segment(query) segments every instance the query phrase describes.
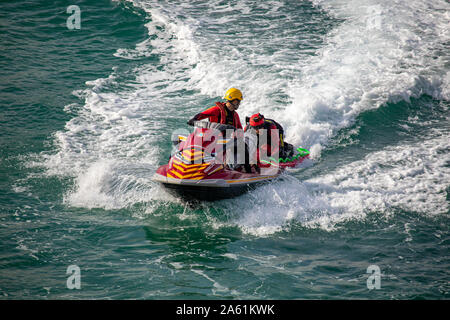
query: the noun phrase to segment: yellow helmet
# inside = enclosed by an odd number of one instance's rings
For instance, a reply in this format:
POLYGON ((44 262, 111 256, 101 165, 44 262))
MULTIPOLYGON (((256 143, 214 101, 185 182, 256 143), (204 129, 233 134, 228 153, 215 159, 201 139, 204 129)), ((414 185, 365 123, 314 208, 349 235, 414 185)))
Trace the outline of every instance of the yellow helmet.
POLYGON ((239 89, 233 88, 231 88, 227 90, 223 98, 224 99, 231 101, 237 99, 241 101, 243 98, 242 93, 239 89))

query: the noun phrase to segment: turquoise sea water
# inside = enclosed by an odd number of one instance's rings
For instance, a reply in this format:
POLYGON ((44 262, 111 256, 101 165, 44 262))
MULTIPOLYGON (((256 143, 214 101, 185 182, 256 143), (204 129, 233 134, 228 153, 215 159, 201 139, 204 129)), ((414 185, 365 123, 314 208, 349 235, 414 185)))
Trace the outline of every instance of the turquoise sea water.
POLYGON ((67 29, 68 5, 76 4, 65 1, 20 1, 0 3, 0 89, 0 247, 0 298, 5 299, 449 299, 450 284, 449 215, 450 201, 450 138, 448 2, 444 1, 362 1, 349 4, 338 0, 310 1, 101 1, 77 1, 81 14, 80 29, 67 29), (288 173, 275 183, 266 185, 235 199, 191 206, 171 196, 150 179, 158 166, 165 163, 170 153, 170 137, 176 129, 187 129, 186 120, 221 98, 227 87, 240 87, 245 96, 239 111, 240 119, 259 111, 284 125, 289 142, 312 150, 311 162, 288 173), (81 289, 68 289, 66 268, 76 264, 81 270, 81 289), (368 289, 369 266, 379 267, 379 289, 368 289))

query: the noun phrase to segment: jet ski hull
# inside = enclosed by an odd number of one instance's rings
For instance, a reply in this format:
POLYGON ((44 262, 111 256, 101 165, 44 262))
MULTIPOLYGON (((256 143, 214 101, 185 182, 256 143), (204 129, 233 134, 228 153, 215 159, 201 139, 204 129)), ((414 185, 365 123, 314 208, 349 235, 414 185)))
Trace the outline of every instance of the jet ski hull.
POLYGON ((178 184, 166 183, 162 183, 168 192, 175 196, 180 197, 185 200, 190 201, 194 200, 205 201, 213 201, 233 198, 241 195, 247 192, 252 189, 252 185, 248 185, 229 187, 221 187, 199 186, 186 185, 178 184))
POLYGON ((163 185, 167 191, 173 195, 189 201, 195 200, 206 201, 212 201, 233 198, 242 195, 260 185, 277 178, 279 174, 263 176, 258 174, 251 174, 243 173, 231 170, 226 170, 217 175, 200 180, 173 178, 167 176, 168 164, 159 168, 153 179, 163 185))
POLYGON ((201 122, 195 124, 194 132, 186 137, 180 136, 172 142, 179 148, 170 158, 168 163, 158 168, 152 180, 160 183, 171 193, 188 201, 197 200, 211 201, 236 197, 241 195, 261 184, 274 180, 288 167, 294 167, 308 157, 309 151, 299 148, 296 155, 288 159, 279 160, 272 158, 259 165, 259 173, 246 173, 230 169, 222 160, 227 158, 219 156, 232 148, 226 147, 231 140, 224 139, 222 135, 211 135, 212 128, 217 129, 221 132, 227 125, 201 122))

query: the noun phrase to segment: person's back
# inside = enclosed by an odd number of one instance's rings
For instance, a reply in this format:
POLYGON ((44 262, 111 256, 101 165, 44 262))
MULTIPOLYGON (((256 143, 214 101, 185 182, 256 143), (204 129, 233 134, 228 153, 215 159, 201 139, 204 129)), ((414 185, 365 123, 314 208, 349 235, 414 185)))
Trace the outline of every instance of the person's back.
POLYGON ((245 127, 245 140, 249 147, 250 154, 255 154, 250 157, 256 157, 259 164, 261 155, 260 154, 262 150, 266 156, 270 157, 278 155, 279 157, 284 158, 290 156, 293 152, 293 145, 284 142, 284 129, 279 123, 272 119, 265 118, 262 114, 258 113, 251 116, 249 120, 249 124, 245 127))

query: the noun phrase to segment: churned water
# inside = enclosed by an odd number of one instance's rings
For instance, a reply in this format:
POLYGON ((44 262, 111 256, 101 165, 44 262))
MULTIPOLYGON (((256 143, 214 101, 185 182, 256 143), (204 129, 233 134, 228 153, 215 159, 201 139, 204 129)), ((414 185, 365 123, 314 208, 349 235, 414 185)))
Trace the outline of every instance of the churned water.
POLYGON ((0 7, 0 91, 0 244, 0 296, 4 299, 444 299, 450 298, 449 210, 450 206, 450 142, 449 5, 447 1, 328 0, 306 1, 138 1, 77 1, 75 8, 69 1, 40 1, 1 2, 0 7), (170 137, 175 130, 190 128, 185 124, 193 115, 214 104, 230 86, 240 88, 245 97, 238 111, 241 119, 258 111, 284 125, 288 141, 311 150, 311 160, 303 167, 289 171, 281 179, 237 198, 191 206, 172 196, 150 179, 159 165, 166 163, 171 149, 170 137), (79 281, 70 282, 76 274, 79 281))

